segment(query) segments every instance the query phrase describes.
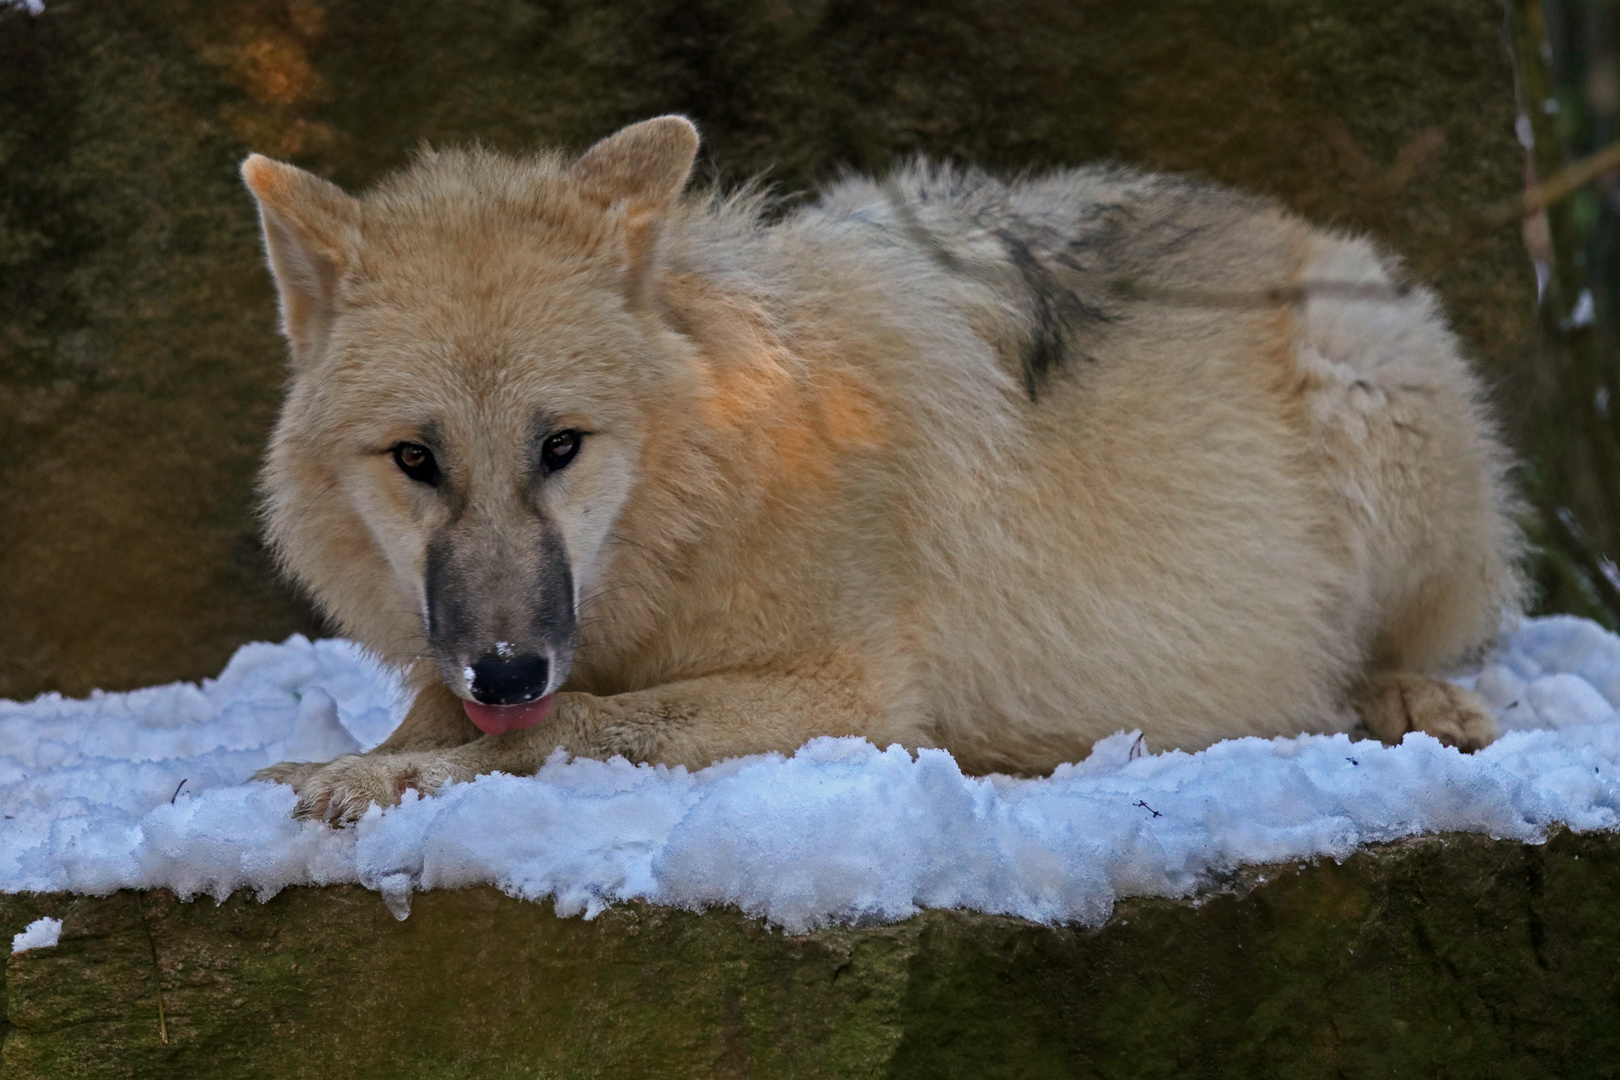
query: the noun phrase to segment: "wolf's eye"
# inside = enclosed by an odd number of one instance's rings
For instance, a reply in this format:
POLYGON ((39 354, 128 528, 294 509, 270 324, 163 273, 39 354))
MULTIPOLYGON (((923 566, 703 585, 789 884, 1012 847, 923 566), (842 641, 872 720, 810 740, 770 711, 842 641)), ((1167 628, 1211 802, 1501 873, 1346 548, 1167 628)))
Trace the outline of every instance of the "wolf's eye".
POLYGON ((436 485, 440 476, 437 465, 432 453, 427 447, 411 442, 401 442, 394 447, 392 453, 397 466, 406 476, 415 481, 430 485, 436 485))
POLYGON ((542 462, 549 471, 556 471, 565 467, 572 461, 579 451, 583 437, 581 432, 570 429, 557 432, 549 436, 543 444, 541 454, 542 462))

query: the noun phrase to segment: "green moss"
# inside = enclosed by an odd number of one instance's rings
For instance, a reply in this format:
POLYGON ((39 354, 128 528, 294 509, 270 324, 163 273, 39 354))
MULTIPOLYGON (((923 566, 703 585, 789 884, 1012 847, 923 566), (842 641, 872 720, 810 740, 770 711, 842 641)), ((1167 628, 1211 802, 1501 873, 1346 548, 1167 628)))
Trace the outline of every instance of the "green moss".
POLYGON ((1128 900, 1101 929, 1046 928, 1010 918, 936 910, 901 924, 787 936, 726 909, 697 914, 628 904, 587 923, 483 888, 421 894, 408 921, 395 922, 376 895, 356 888, 292 889, 262 905, 247 897, 184 904, 165 893, 108 897, 16 896, 0 900, 0 931, 13 932, 42 911, 65 918, 61 945, 10 958, 3 1077, 480 1077, 1169 1077, 1608 1076, 1620 1070, 1620 837, 1562 834, 1541 847, 1456 835, 1363 851, 1346 862, 1251 869, 1197 902, 1128 900), (159 1038, 158 987, 168 1042, 159 1038))

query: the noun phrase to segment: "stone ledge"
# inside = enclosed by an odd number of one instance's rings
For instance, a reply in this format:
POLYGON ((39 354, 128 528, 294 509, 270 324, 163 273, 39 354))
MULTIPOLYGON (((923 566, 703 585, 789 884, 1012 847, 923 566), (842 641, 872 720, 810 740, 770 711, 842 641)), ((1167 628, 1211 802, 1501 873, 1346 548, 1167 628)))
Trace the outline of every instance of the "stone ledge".
POLYGON ((1362 851, 1344 863, 1247 869, 1196 901, 1128 900, 1103 928, 1051 928, 1003 917, 934 910, 901 924, 782 935, 734 911, 689 912, 625 904, 588 923, 484 888, 418 894, 410 919, 396 923, 377 895, 356 887, 290 889, 263 905, 248 897, 182 903, 169 893, 0 896, 0 932, 11 934, 42 913, 65 918, 61 945, 9 958, 3 1080, 39 1077, 615 1077, 1384 1076, 1532 1077, 1612 1074, 1620 1064, 1620 835, 1562 833, 1541 847, 1455 834, 1362 851))

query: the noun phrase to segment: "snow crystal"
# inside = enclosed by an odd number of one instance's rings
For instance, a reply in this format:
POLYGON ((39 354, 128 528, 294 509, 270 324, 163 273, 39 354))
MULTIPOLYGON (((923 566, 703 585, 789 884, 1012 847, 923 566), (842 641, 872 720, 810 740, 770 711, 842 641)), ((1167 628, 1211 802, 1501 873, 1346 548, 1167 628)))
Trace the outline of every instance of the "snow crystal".
POLYGON ((350 642, 291 640, 241 648, 218 679, 73 700, 54 695, 0 705, 0 890, 106 893, 122 888, 169 888, 184 896, 251 890, 263 899, 290 885, 357 882, 377 891, 395 916, 406 917, 414 891, 489 883, 516 897, 553 900, 559 913, 593 916, 612 903, 636 898, 694 909, 728 904, 794 931, 831 923, 902 919, 930 906, 966 908, 1052 922, 1101 923, 1121 895, 1189 896, 1238 865, 1346 857, 1363 844, 1455 829, 1538 843, 1558 823, 1577 830, 1620 828, 1620 639, 1582 619, 1553 617, 1522 622, 1488 663, 1456 680, 1477 690, 1498 715, 1505 735, 1479 754, 1463 755, 1422 734, 1391 747, 1342 735, 1226 741, 1199 752, 1134 753, 1135 731, 1100 740, 1089 757, 1040 780, 964 776, 947 752, 876 747, 858 738, 817 738, 795 752, 736 759, 698 770, 552 757, 535 777, 488 776, 366 815, 348 830, 291 819, 294 797, 287 786, 245 783, 255 770, 280 760, 323 759, 377 745, 404 714, 401 683, 350 642))
POLYGON ((33 949, 54 947, 59 943, 62 926, 62 920, 46 916, 36 920, 27 925, 24 930, 13 935, 12 955, 33 949))

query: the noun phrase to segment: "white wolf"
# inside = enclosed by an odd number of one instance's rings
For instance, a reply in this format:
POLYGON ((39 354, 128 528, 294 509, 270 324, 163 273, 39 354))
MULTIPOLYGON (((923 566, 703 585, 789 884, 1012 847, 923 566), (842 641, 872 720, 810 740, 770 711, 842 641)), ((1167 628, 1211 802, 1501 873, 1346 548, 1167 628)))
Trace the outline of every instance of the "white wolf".
POLYGON ((972 171, 913 165, 883 184, 850 178, 775 219, 759 198, 683 195, 699 139, 686 119, 668 116, 625 128, 579 158, 431 152, 363 197, 257 155, 242 170, 259 203, 294 373, 264 476, 270 533, 282 561, 344 631, 407 670, 418 697, 401 729, 373 753, 266 770, 299 788, 301 813, 335 819, 488 771, 531 772, 554 750, 696 765, 837 733, 950 750, 967 770, 1038 773, 1083 756, 1098 736, 1139 726, 1155 746, 1199 747, 1225 737, 1366 727, 1386 741, 1422 729, 1467 750, 1494 737, 1481 702, 1432 675, 1485 646, 1522 591, 1507 457, 1438 304, 1368 243, 1316 230, 1272 203, 1212 186, 1103 166, 1007 184, 972 171))

